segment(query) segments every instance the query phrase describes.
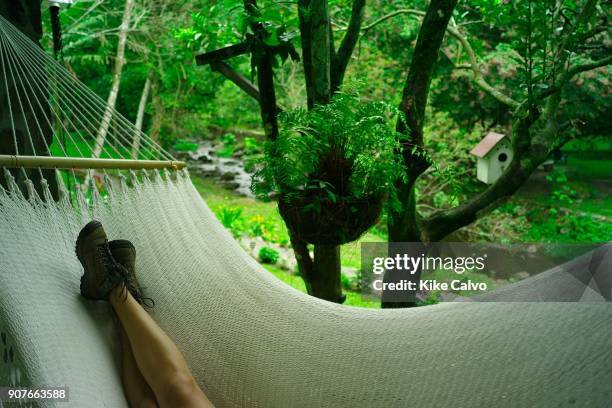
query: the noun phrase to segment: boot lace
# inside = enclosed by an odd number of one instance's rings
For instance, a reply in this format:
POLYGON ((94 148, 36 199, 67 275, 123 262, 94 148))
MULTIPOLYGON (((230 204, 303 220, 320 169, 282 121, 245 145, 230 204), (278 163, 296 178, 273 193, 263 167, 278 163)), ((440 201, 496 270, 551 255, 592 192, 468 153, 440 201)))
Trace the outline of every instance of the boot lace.
POLYGON ((151 298, 144 296, 133 274, 123 265, 115 260, 107 241, 105 244, 98 246, 97 250, 106 271, 111 278, 109 283, 110 285, 108 292, 122 283, 126 290, 124 293, 124 300, 127 299, 127 292, 131 293, 135 300, 148 310, 154 307, 155 303, 151 298))

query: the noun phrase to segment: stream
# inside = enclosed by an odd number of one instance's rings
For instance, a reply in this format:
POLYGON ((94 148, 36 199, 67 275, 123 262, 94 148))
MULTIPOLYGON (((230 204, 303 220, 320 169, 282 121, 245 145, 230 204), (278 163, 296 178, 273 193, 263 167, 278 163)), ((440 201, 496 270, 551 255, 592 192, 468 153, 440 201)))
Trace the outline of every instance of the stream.
POLYGON ((250 173, 245 170, 244 161, 239 157, 220 157, 215 153, 221 146, 209 140, 205 140, 200 143, 197 150, 188 154, 189 166, 190 171, 195 172, 204 177, 211 178, 217 183, 244 196, 254 198, 254 196, 250 189, 252 177, 250 173))

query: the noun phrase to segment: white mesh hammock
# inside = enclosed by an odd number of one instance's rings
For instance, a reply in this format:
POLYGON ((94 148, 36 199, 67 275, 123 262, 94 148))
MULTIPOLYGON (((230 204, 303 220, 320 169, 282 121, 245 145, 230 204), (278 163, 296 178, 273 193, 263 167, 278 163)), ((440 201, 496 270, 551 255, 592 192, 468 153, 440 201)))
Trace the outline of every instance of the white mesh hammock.
MULTIPOLYGON (((117 181, 116 172, 104 170, 106 196, 95 189, 77 189, 76 197, 68 194, 64 180, 83 180, 72 170, 60 176, 61 200, 53 202, 46 187, 40 193, 26 176, 27 195, 7 174, 9 188, 0 188, 0 385, 68 386, 70 403, 57 406, 86 407, 126 407, 120 380, 116 339, 108 307, 81 299, 78 286, 82 269, 74 253, 74 240, 80 228, 92 218, 102 221, 111 238, 132 239, 138 251, 137 276, 157 304, 152 315, 177 343, 205 391, 217 407, 606 407, 612 402, 612 307, 589 285, 590 277, 552 270, 488 296, 498 302, 444 304, 413 309, 369 310, 338 305, 307 296, 280 282, 244 253, 203 202, 185 171, 138 171, 117 181), (568 303, 530 303, 545 294, 563 290, 568 303), (503 303, 503 299, 519 299, 526 302, 503 303), (541 289, 534 295, 534 284, 541 289)), ((25 84, 22 100, 37 78, 50 78, 48 102, 54 125, 72 121, 69 134, 94 140, 105 111, 104 104, 0 16, 2 70, 15 74, 15 81, 0 84, 25 84), (67 113, 54 108, 76 103, 77 89, 89 101, 87 106, 67 113), (20 66, 32 74, 28 83, 18 80, 20 66), (84 122, 88 115, 100 118, 89 129, 84 122)), ((106 148, 112 144, 129 159, 130 138, 123 140, 120 132, 134 136, 133 127, 112 111, 106 148)), ((170 157, 141 134, 145 151, 165 160, 158 167, 171 167, 170 157)), ((597 273, 611 273, 610 248, 597 273)), ((587 271, 588 256, 577 260, 575 269, 587 271)))

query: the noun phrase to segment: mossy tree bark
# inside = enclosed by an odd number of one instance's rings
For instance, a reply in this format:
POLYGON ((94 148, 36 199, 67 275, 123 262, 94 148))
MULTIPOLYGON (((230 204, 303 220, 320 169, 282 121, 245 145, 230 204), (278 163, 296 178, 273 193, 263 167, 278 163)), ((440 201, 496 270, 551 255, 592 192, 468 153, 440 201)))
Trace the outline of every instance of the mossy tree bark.
MULTIPOLYGON (((10 67, 0 64, 0 154, 16 155, 50 155, 45 145, 51 145, 53 137, 53 129, 44 121, 39 121, 41 126, 39 133, 35 117, 40 117, 43 113, 39 108, 37 113, 25 103, 22 109, 18 102, 17 91, 23 92, 19 84, 12 81, 10 67), (37 133, 30 136, 28 129, 37 128, 37 133)), ((0 14, 26 35, 34 42, 39 43, 42 36, 41 7, 41 0, 17 0, 0 2, 0 14)), ((57 182, 54 170, 33 170, 19 171, 15 169, 9 169, 21 190, 27 194, 27 189, 25 183, 26 179, 32 180, 40 197, 44 198, 41 182, 43 177, 47 182, 54 200, 58 198, 57 182)), ((45 90, 39 94, 29 96, 33 99, 39 100, 43 105, 43 109, 50 110, 49 106, 43 104, 49 99, 45 90)), ((0 185, 5 186, 7 182, 4 178, 4 174, 0 172, 0 185)), ((4 56, 5 61, 8 56, 4 56)), ((12 75, 17 75, 14 71, 12 75)))
MULTIPOLYGON (((432 0, 422 21, 413 55, 403 92, 400 108, 405 117, 398 119, 396 129, 405 136, 401 152, 407 173, 406 180, 397 180, 395 184, 401 204, 401 208, 389 208, 388 226, 389 242, 421 242, 421 234, 418 216, 416 208, 415 185, 417 178, 431 165, 425 154, 423 136, 424 117, 428 99, 431 81, 434 74, 443 40, 454 9, 459 0, 432 0)), ((408 299, 404 302, 383 302, 382 306, 386 308, 395 307, 410 307, 415 305, 416 299, 408 299)))
POLYGON ((274 85, 273 62, 274 55, 270 48, 264 44, 264 39, 266 35, 266 31, 262 23, 255 21, 255 18, 260 16, 256 0, 244 0, 244 5, 245 11, 254 19, 250 26, 255 34, 256 42, 252 51, 252 58, 256 58, 257 77, 257 81, 259 93, 259 103, 262 122, 266 136, 268 140, 275 140, 278 135, 278 122, 277 118, 278 114, 276 95, 274 85))
MULTIPOLYGON (((302 39, 302 55, 306 81, 307 99, 309 110, 317 105, 329 103, 332 95, 331 72, 332 56, 334 52, 328 5, 327 1, 298 0, 298 9, 302 39)), ((294 250, 301 276, 304 280, 309 294, 329 301, 342 303, 344 299, 342 294, 341 279, 340 247, 336 245, 314 245, 314 257, 311 259, 306 243, 293 233, 291 239, 294 244, 294 250)))
MULTIPOLYGON (((334 35, 330 22, 328 1, 310 0, 298 0, 298 9, 302 47, 302 62, 304 67, 307 97, 307 105, 310 110, 317 105, 329 103, 334 93, 338 91, 342 83, 345 72, 359 37, 366 0, 354 0, 349 26, 336 53, 334 42, 334 35)), ((344 299, 342 293, 341 278, 340 245, 314 245, 314 257, 310 256, 307 243, 292 233, 291 239, 301 275, 305 282, 309 294, 330 301, 342 303, 344 299)))
POLYGON ((407 181, 396 181, 396 187, 403 204, 401 208, 396 210, 390 208, 388 225, 389 235, 389 240, 395 242, 420 242, 419 222, 416 210, 414 185, 417 179, 430 165, 429 161, 425 155, 423 140, 423 131, 424 119, 431 81, 434 74, 446 30, 458 0, 432 0, 422 21, 413 55, 411 64, 404 88, 400 108, 405 116, 404 120, 397 120, 397 130, 407 136, 402 143, 402 154, 407 170, 407 181))

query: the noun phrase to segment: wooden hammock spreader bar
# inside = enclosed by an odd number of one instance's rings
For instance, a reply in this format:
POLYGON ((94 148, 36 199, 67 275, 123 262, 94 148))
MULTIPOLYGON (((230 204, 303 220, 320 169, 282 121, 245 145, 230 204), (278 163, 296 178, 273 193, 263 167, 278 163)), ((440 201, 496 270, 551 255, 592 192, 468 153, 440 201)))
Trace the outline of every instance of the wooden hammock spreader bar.
POLYGON ((44 168, 67 169, 108 169, 129 170, 152 169, 172 169, 179 170, 186 167, 186 163, 182 161, 170 161, 144 160, 85 158, 62 157, 34 156, 0 155, 0 167, 17 168, 44 168))

